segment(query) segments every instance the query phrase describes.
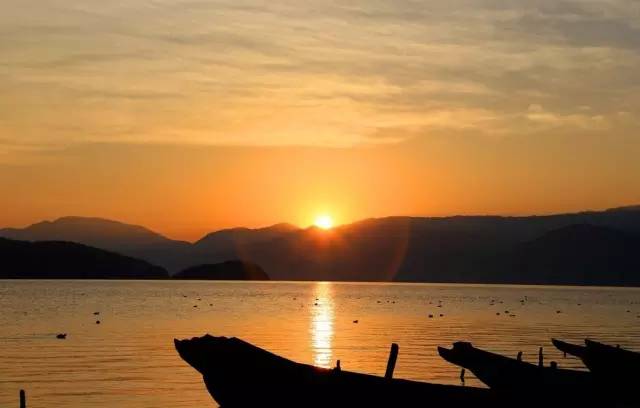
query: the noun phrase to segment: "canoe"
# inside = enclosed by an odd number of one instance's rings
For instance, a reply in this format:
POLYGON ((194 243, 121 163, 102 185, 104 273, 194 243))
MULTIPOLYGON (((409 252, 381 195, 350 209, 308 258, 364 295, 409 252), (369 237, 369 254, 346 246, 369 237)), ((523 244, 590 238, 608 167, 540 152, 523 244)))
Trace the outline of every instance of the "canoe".
POLYGON ((636 374, 640 369, 640 353, 624 349, 617 346, 613 346, 587 339, 585 341, 585 346, 577 345, 554 339, 551 340, 554 346, 562 351, 577 357, 581 359, 587 368, 602 381, 608 382, 612 384, 622 384, 635 382, 634 378, 636 374))
POLYGON ((600 389, 606 389, 609 395, 614 395, 617 401, 624 401, 630 406, 640 406, 640 395, 636 390, 636 377, 640 367, 640 353, 639 353, 587 339, 584 346, 551 339, 554 346, 563 352, 580 358, 592 374, 600 389))
POLYGON ((504 393, 525 395, 535 391, 539 398, 560 399, 574 403, 578 400, 589 400, 606 398, 598 392, 593 377, 589 372, 548 367, 543 367, 480 349, 467 342, 455 342, 452 349, 438 347, 439 355, 449 362, 469 370, 481 381, 492 389, 504 393))
POLYGON ((489 407, 507 408, 515 406, 533 408, 540 405, 506 398, 489 389, 436 384, 398 379, 393 379, 335 369, 322 368, 295 362, 274 354, 236 338, 206 336, 184 340, 174 340, 176 349, 181 357, 202 375, 207 389, 213 398, 223 407, 265 407, 269 406, 290 407, 411 407, 437 406, 450 408, 489 407))
POLYGON ((624 349, 617 346, 613 346, 587 339, 585 341, 586 347, 586 351, 585 355, 582 359, 584 363, 595 375, 612 384, 616 384, 619 388, 627 390, 635 390, 637 379, 637 375, 640 370, 640 353, 624 349))
POLYGON ((572 355, 581 359, 585 356, 586 352, 586 346, 578 345, 570 343, 555 339, 552 339, 552 344, 559 350, 566 354, 572 355))
POLYGON ((588 353, 596 355, 604 360, 621 364, 626 368, 631 368, 640 369, 640 353, 625 349, 618 346, 612 346, 592 340, 586 338, 585 343, 588 353))

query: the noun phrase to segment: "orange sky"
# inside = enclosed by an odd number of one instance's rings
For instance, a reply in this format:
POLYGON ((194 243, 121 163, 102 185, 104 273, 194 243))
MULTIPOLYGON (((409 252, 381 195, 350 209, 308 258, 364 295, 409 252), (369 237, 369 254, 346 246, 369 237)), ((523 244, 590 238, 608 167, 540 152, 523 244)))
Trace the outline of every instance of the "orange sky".
MULTIPOLYGON (((233 226, 262 226, 283 221, 305 226, 311 224, 318 213, 329 213, 339 224, 368 217, 392 215, 524 214, 595 209, 640 202, 637 161, 624 158, 623 145, 614 145, 598 137, 587 139, 577 146, 571 138, 550 140, 453 140, 443 137, 386 147, 375 146, 346 149, 330 148, 266 148, 150 146, 134 145, 91 145, 47 153, 47 158, 30 164, 5 166, 0 174, 1 225, 17 226, 70 214, 105 217, 144 225, 175 238, 195 239, 214 229, 233 226)), ((639 156, 640 149, 627 144, 639 156)))
POLYGON ((183 0, 132 0, 128 2, 29 0, 5 4, 0 19, 0 200, 0 226, 18 226, 66 215, 100 216, 140 224, 177 238, 194 239, 213 229, 234 226, 260 226, 285 221, 308 226, 319 213, 330 213, 337 223, 385 215, 520 214, 560 212, 640 203, 640 46, 640 8, 635 0, 605 0, 597 2, 547 1, 476 2, 356 1, 342 4, 311 0, 272 2, 222 0, 213 4, 183 0))

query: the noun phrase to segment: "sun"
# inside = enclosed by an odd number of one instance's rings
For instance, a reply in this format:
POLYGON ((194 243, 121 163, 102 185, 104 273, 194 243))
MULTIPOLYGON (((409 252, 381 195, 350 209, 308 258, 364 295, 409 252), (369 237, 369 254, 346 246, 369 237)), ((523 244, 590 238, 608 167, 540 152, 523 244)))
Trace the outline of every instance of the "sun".
POLYGON ((317 216, 314 222, 314 225, 319 228, 327 230, 332 228, 334 224, 333 220, 331 216, 326 214, 322 214, 322 215, 317 216))

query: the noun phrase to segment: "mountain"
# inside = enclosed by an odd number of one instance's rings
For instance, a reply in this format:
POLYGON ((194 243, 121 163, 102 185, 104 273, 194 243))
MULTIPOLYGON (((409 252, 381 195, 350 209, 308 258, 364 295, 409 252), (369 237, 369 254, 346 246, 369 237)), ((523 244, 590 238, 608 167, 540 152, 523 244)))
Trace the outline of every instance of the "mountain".
POLYGON ((194 248, 199 252, 218 253, 222 253, 230 251, 242 251, 242 248, 247 246, 280 238, 300 229, 293 225, 285 223, 280 223, 264 228, 255 229, 243 228, 239 228, 227 229, 214 232, 207 235, 194 244, 194 248))
POLYGON ((629 206, 625 206, 621 207, 611 208, 607 210, 605 210, 611 212, 630 211, 640 211, 640 205, 633 205, 629 206))
POLYGON ((37 223, 22 229, 10 228, 0 229, 0 237, 18 240, 31 241, 59 241, 74 242, 139 258, 172 270, 188 265, 184 264, 190 256, 191 245, 187 242, 173 240, 143 227, 100 218, 68 216, 60 218, 53 221, 45 221, 37 223))
POLYGON ((78 217, 64 217, 51 221, 45 221, 34 224, 23 229, 10 228, 0 229, 0 236, 12 239, 34 241, 52 240, 78 242, 102 248, 116 248, 121 249, 160 245, 172 241, 165 237, 141 226, 125 224, 120 222, 100 218, 78 217))
MULTIPOLYGON (((633 270, 634 260, 627 254, 639 251, 635 240, 640 234, 640 206, 632 206, 606 210, 554 215, 513 217, 493 216, 417 217, 390 217, 364 220, 324 231, 314 227, 302 229, 284 223, 259 229, 237 228, 213 232, 193 244, 168 239, 141 227, 125 226, 127 231, 142 231, 146 240, 135 240, 125 233, 122 239, 127 245, 120 243, 114 234, 100 234, 99 227, 92 231, 91 242, 103 242, 101 248, 115 251, 162 266, 174 273, 195 265, 214 264, 234 259, 259 265, 267 270, 272 280, 395 281, 485 283, 603 284, 635 285, 638 269, 633 270), (601 254, 600 258, 579 257, 582 251, 590 255, 601 254), (592 270, 581 275, 579 270, 592 270), (591 264, 600 266, 588 269, 591 264)), ((36 235, 32 231, 43 229, 32 226, 22 230, 2 230, 24 234, 24 239, 53 239, 48 235, 36 235)), ((77 242, 89 244, 87 236, 80 227, 75 236, 77 242)))
POLYGON ((558 229, 546 234, 541 237, 517 247, 512 254, 512 264, 507 268, 515 273, 511 276, 512 281, 535 284, 551 282, 570 285, 588 283, 598 285, 617 285, 621 284, 636 286, 640 285, 640 237, 614 229, 586 224, 579 224, 558 229))
POLYGON ((232 260, 221 263, 200 265, 183 270, 173 276, 174 279, 187 279, 210 280, 269 280, 269 276, 265 272, 260 266, 250 263, 237 260, 232 260))
POLYGON ((76 243, 56 241, 28 242, 0 238, 0 278, 21 279, 25 278, 70 279, 161 279, 168 278, 168 271, 140 260, 76 243))
POLYGON ((633 261, 628 254, 640 251, 635 237, 640 236, 640 211, 623 210, 544 216, 520 217, 471 216, 439 218, 393 217, 366 220, 327 231, 312 228, 296 231, 275 239, 245 246, 241 251, 218 255, 222 257, 236 256, 241 259, 259 264, 267 270, 273 280, 345 280, 488 283, 595 284, 636 285, 640 269, 632 269, 633 261), (577 258, 581 251, 592 251, 596 245, 601 245, 600 253, 611 254, 609 267, 598 269, 596 274, 580 274, 580 270, 591 260, 577 258), (550 254, 566 252, 564 258, 550 255, 555 273, 550 275, 546 264, 533 262, 547 250, 550 254), (551 241, 555 237, 562 236, 564 227, 576 232, 563 240, 551 241), (603 229, 624 237, 623 241, 604 234, 603 229), (571 227, 588 224, 590 228, 571 227), (537 254, 532 248, 541 248, 537 254))

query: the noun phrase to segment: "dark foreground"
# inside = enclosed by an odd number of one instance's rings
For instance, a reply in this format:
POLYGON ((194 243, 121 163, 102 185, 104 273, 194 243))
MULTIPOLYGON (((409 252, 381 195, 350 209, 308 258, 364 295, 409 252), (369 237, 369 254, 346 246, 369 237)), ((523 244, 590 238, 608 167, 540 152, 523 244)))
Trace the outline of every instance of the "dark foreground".
MULTIPOLYGON (((208 391, 222 407, 274 406, 395 407, 432 406, 447 407, 565 407, 570 406, 593 407, 638 407, 638 398, 587 372, 559 370, 554 363, 551 367, 537 366, 473 348, 469 343, 457 343, 452 350, 439 350, 447 360, 468 368, 488 385, 491 389, 448 385, 393 379, 392 374, 396 356, 392 351, 386 377, 380 377, 341 370, 339 361, 335 369, 327 369, 299 363, 283 358, 236 338, 206 336, 187 340, 175 340, 175 346, 181 357, 202 375, 208 391)), ((614 365, 611 370, 620 368, 614 365)))

